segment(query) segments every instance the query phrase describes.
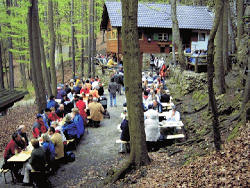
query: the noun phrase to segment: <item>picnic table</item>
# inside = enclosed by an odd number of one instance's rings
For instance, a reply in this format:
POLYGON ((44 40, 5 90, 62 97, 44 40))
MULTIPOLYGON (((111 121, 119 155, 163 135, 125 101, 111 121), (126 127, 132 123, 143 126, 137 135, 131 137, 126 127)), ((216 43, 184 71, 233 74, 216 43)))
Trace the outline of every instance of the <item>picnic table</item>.
POLYGON ((24 163, 30 159, 32 150, 29 150, 25 151, 21 151, 21 152, 16 154, 7 160, 9 162, 20 163, 24 163))

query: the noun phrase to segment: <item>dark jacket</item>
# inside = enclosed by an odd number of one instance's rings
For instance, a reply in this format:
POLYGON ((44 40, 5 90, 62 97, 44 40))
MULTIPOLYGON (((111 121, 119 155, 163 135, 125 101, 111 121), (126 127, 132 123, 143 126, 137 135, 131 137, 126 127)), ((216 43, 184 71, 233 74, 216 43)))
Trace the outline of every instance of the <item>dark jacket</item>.
POLYGON ((110 82, 109 85, 108 90, 111 94, 115 95, 118 90, 118 86, 117 83, 113 82, 110 82))
POLYGON ((99 96, 103 96, 104 92, 104 90, 103 86, 100 86, 98 90, 98 94, 99 96))
POLYGON ((64 117, 66 113, 65 114, 65 110, 62 110, 62 111, 58 109, 56 112, 56 113, 59 118, 63 118, 64 117))
POLYGON ((122 122, 120 127, 122 131, 120 139, 123 141, 129 141, 130 139, 129 129, 128 120, 124 119, 122 122))
POLYGON ((45 171, 46 157, 44 149, 41 147, 37 148, 34 148, 34 149, 31 154, 31 156, 30 163, 33 169, 37 171, 45 171))
POLYGON ((170 99, 170 95, 166 94, 165 94, 161 95, 161 97, 160 102, 164 102, 169 103, 170 99))

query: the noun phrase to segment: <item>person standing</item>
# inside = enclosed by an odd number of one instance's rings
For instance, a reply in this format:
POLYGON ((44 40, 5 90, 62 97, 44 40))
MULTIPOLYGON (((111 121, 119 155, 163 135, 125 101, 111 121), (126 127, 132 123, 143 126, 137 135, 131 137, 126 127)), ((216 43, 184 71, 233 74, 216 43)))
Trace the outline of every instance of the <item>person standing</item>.
POLYGON ((150 65, 152 73, 153 73, 154 66, 155 66, 154 62, 155 58, 153 54, 150 54, 150 65))
POLYGON ((114 106, 113 105, 113 102, 115 107, 117 106, 116 103, 116 93, 118 90, 118 86, 116 82, 114 82, 114 78, 111 78, 108 88, 108 89, 110 96, 110 107, 114 106))

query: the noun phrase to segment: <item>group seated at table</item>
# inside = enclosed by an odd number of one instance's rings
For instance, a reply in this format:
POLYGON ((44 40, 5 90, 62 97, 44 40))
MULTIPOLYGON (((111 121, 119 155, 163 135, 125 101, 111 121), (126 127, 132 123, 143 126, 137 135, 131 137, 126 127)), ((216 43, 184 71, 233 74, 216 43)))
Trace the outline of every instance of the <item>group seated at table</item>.
POLYGON ((57 170, 60 165, 65 163, 66 152, 68 151, 67 140, 75 140, 76 144, 84 134, 87 121, 87 106, 89 109, 91 118, 94 122, 95 126, 99 124, 103 117, 104 108, 101 104, 97 102, 97 97, 104 95, 104 90, 102 84, 97 76, 96 78, 84 81, 77 80, 75 81, 71 81, 64 86, 58 88, 57 100, 54 96, 50 96, 47 105, 42 114, 37 114, 32 129, 32 138, 30 144, 26 131, 26 127, 23 125, 19 126, 12 136, 11 140, 6 147, 4 153, 4 163, 2 168, 11 170, 15 177, 16 181, 26 184, 30 184, 29 176, 31 170, 38 171, 42 173, 46 171, 53 173, 57 170), (81 93, 80 97, 76 94, 81 93), (88 97, 85 93, 84 92, 88 93, 88 97))

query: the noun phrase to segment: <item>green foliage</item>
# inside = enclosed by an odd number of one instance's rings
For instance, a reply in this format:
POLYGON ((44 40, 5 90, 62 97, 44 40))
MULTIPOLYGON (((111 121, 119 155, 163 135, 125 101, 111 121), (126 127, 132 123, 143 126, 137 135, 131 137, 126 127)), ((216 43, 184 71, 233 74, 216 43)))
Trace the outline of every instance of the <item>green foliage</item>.
POLYGON ((240 133, 239 130, 242 125, 242 122, 239 122, 233 129, 229 135, 227 139, 227 141, 230 141, 236 138, 239 134, 240 133))
POLYGON ((203 105, 208 104, 208 93, 204 92, 206 91, 201 90, 197 90, 193 92, 193 97, 192 95, 193 100, 198 102, 199 103, 203 105))

